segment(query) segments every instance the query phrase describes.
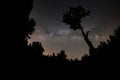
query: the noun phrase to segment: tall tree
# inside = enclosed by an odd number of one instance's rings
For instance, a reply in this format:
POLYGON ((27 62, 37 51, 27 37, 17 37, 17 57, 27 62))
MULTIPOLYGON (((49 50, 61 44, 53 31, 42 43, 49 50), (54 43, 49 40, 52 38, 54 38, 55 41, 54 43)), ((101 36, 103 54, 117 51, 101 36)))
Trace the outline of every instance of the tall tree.
POLYGON ((63 16, 63 22, 71 26, 69 27, 74 30, 81 30, 82 34, 84 38, 84 39, 89 47, 91 52, 92 51, 94 50, 94 47, 92 43, 89 39, 88 37, 89 31, 85 32, 84 31, 82 26, 81 25, 81 19, 89 15, 90 11, 85 11, 85 9, 83 7, 79 6, 75 7, 74 9, 74 7, 70 7, 69 11, 66 11, 63 16))
MULTIPOLYGON (((11 61, 8 59, 19 59, 14 56, 24 56, 24 52, 26 47, 27 47, 27 41, 29 37, 30 39, 29 35, 31 35, 34 30, 35 23, 34 19, 30 18, 29 16, 31 11, 33 7, 33 0, 4 0, 0 2, 4 5, 1 5, 2 10, 1 13, 0 17, 1 19, 0 25, 1 25, 3 33, 2 31, 1 41, 2 39, 1 43, 3 44, 2 47, 4 51, 1 51, 1 55, 8 57, 4 60, 11 61), (13 57, 10 57, 11 56, 13 57)), ((12 60, 14 61, 16 60, 12 60)))
POLYGON ((28 36, 31 35, 34 30, 35 22, 33 18, 32 20, 29 16, 33 6, 32 7, 33 3, 33 0, 19 0, 15 1, 17 0, 12 0, 9 4, 9 6, 7 6, 7 13, 8 11, 7 15, 8 19, 7 17, 7 23, 6 21, 7 27, 6 25, 7 29, 6 27, 7 31, 7 33, 9 33, 8 35, 12 38, 9 38, 9 42, 13 45, 14 45, 14 49, 15 47, 17 51, 18 50, 22 49, 27 46, 27 39, 31 37, 28 36))

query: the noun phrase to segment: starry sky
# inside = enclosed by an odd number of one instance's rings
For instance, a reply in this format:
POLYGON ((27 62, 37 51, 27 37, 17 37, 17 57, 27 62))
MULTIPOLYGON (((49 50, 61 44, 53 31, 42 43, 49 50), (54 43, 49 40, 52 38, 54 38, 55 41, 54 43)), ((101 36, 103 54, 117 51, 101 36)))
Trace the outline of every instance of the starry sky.
POLYGON ((35 0, 34 2, 33 9, 31 13, 30 17, 34 18, 36 22, 35 30, 33 34, 31 36, 31 40, 30 38, 29 42, 37 41, 41 42, 45 50, 44 54, 49 55, 50 55, 53 53, 58 53, 62 50, 65 50, 68 57, 69 58, 76 58, 80 59, 82 55, 88 54, 89 49, 88 48, 87 44, 86 44, 80 31, 79 30, 75 31, 69 29, 69 26, 62 22, 63 14, 64 12, 69 10, 69 7, 73 6, 74 7, 80 5, 87 10, 89 10, 91 11, 90 16, 88 16, 83 19, 82 20, 82 25, 85 31, 89 30, 90 32, 90 33, 89 37, 95 47, 96 47, 99 45, 100 41, 107 41, 105 40, 109 39, 109 35, 112 35, 114 31, 120 24, 120 0, 35 0))

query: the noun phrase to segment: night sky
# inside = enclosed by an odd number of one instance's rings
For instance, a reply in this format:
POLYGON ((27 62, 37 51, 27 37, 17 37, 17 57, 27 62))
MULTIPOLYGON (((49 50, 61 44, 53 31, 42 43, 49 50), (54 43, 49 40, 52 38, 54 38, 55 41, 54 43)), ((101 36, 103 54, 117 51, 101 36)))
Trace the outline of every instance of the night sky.
POLYGON ((120 24, 120 0, 35 0, 34 2, 33 9, 31 13, 30 17, 34 18, 36 22, 36 26, 35 29, 36 29, 31 37, 30 42, 34 41, 38 41, 43 43, 42 44, 45 49, 44 55, 45 54, 49 54, 56 53, 56 54, 60 52, 61 50, 65 50, 68 57, 69 58, 79 58, 79 59, 85 54, 87 54, 89 50, 88 47, 83 38, 80 31, 74 31, 70 29, 69 30, 69 26, 62 22, 63 14, 64 12, 69 10, 69 7, 73 6, 77 6, 80 5, 87 10, 89 10, 91 11, 90 16, 85 17, 87 18, 82 19, 82 25, 85 31, 89 30, 90 32, 90 33, 89 37, 92 42, 96 48, 99 45, 100 41, 105 41, 110 38, 108 36, 113 34, 115 28, 116 29, 120 24))

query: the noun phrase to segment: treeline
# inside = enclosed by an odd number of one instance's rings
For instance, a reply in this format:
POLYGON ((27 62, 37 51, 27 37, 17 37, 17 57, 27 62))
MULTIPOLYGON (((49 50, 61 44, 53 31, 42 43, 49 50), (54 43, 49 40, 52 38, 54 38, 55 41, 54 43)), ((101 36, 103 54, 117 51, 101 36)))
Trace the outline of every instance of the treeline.
POLYGON ((45 70, 50 71, 86 71, 84 72, 89 71, 117 71, 119 68, 120 62, 119 64, 120 58, 120 53, 119 55, 120 51, 120 26, 119 28, 115 30, 115 34, 114 35, 109 37, 110 39, 105 42, 100 42, 100 44, 97 49, 96 47, 93 52, 89 52, 88 56, 86 53, 85 57, 84 55, 81 60, 75 59, 67 59, 67 56, 64 50, 63 50, 59 53, 56 55, 54 54, 50 56, 47 56, 43 55, 44 48, 42 46, 40 42, 34 42, 28 46, 28 49, 26 53, 29 53, 26 55, 29 55, 28 63, 32 64, 34 66, 33 70, 39 71, 45 70), (36 66, 38 67, 37 70, 36 70, 36 66))
POLYGON ((9 69, 17 68, 15 69, 19 70, 18 69, 25 71, 23 70, 42 71, 79 71, 83 72, 90 71, 111 71, 118 70, 119 68, 120 54, 120 26, 119 28, 115 30, 115 34, 112 36, 110 36, 110 39, 105 42, 101 42, 98 48, 94 48, 94 47, 88 37, 88 35, 89 31, 88 31, 85 33, 82 27, 79 23, 81 22, 81 18, 84 17, 89 14, 89 11, 86 11, 81 7, 80 6, 76 8, 71 7, 69 12, 66 13, 68 14, 64 14, 64 18, 63 22, 70 24, 72 29, 77 30, 75 29, 80 29, 84 38, 90 49, 89 52, 89 54, 82 57, 82 60, 78 60, 77 58, 73 60, 74 59, 67 59, 67 56, 64 50, 60 50, 62 51, 56 55, 54 54, 50 56, 47 56, 43 55, 44 49, 40 42, 34 42, 28 45, 28 39, 30 39, 30 35, 33 33, 34 29, 36 23, 35 22, 33 18, 32 20, 29 16, 33 6, 33 0, 11 0, 7 2, 5 0, 1 2, 7 6, 1 6, 2 9, 0 17, 1 17, 1 21, 0 24, 2 28, 0 28, 4 31, 0 33, 2 34, 1 38, 1 49, 2 47, 0 54, 0 62, 3 67, 4 68, 8 70, 9 69), (71 14, 71 13, 75 15, 75 17, 69 15, 71 14), (23 66, 21 69, 21 65, 23 65, 23 66), (72 20, 73 22, 70 21, 72 20), (30 69, 27 68, 29 67, 30 69), (82 14, 81 12, 82 10, 82 14))

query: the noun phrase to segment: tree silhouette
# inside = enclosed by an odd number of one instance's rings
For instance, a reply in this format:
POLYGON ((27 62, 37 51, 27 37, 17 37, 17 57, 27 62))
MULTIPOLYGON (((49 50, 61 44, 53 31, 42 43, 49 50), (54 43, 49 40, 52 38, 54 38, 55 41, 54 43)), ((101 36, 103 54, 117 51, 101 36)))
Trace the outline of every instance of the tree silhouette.
POLYGON ((81 19, 89 15, 90 11, 85 11, 85 9, 83 7, 79 6, 75 7, 74 9, 74 7, 70 7, 69 11, 66 11, 63 16, 63 22, 71 26, 69 27, 74 30, 79 30, 77 29, 81 30, 82 34, 84 38, 84 39, 89 47, 91 52, 92 51, 94 50, 94 46, 93 45, 89 39, 88 37, 89 31, 88 31, 85 33, 82 26, 81 25, 81 19))
POLYGON ((62 51, 58 54, 57 53, 57 57, 60 57, 62 59, 66 59, 67 56, 66 55, 64 50, 60 50, 62 51))
POLYGON ((18 64, 22 64, 26 63, 27 58, 26 55, 26 50, 28 42, 27 39, 31 37, 28 36, 31 35, 34 30, 35 23, 34 19, 30 18, 29 16, 33 6, 33 0, 4 0, 0 1, 1 2, 0 9, 1 10, 0 13, 0 19, 1 35, 1 40, 0 45, 1 43, 0 48, 1 46, 0 56, 1 70, 5 71, 6 72, 11 72, 18 71, 19 73, 19 70, 23 71, 28 69, 28 66, 26 69, 21 65, 22 66, 17 66, 18 64))
POLYGON ((3 5, 1 6, 2 10, 1 12, 2 14, 0 15, 1 19, 1 22, 0 23, 2 27, 2 31, 3 29, 4 33, 2 33, 2 43, 5 43, 2 46, 3 50, 0 55, 5 56, 4 58, 9 62, 7 63, 15 62, 19 63, 20 62, 24 62, 25 49, 26 49, 28 43, 27 39, 31 37, 28 35, 31 35, 34 30, 35 22, 33 18, 32 20, 29 16, 33 6, 32 7, 33 3, 33 0, 13 0, 9 1, 9 0, 8 1, 4 0, 5 1, 1 1, 4 6, 3 5))
POLYGON ((43 56, 44 48, 43 49, 42 44, 39 42, 34 42, 30 44, 29 44, 27 52, 27 55, 29 55, 29 60, 32 62, 28 62, 34 64, 39 64, 41 60, 42 61, 43 61, 44 55, 43 56))
POLYGON ((109 38, 110 39, 106 41, 108 42, 100 42, 100 46, 99 44, 98 46, 92 54, 87 56, 86 55, 82 57, 82 63, 83 63, 91 68, 90 72, 91 71, 117 71, 119 69, 120 57, 120 53, 119 55, 120 51, 120 27, 117 27, 119 28, 115 30, 114 35, 110 35, 109 38))
MULTIPOLYGON (((56 55, 54 54, 50 56, 46 56, 43 54, 44 50, 44 49, 41 43, 39 42, 34 42, 28 45, 28 41, 27 41, 34 30, 35 22, 33 18, 32 20, 29 16, 30 12, 32 8, 33 0, 11 0, 7 2, 3 2, 8 6, 2 6, 4 7, 2 13, 1 11, 2 15, 0 15, 1 19, 0 25, 3 26, 2 29, 4 32, 5 30, 5 34, 2 33, 1 44, 2 42, 4 44, 0 46, 4 49, 1 49, 0 57, 0 61, 1 65, 2 63, 6 64, 9 63, 10 65, 5 66, 4 70, 6 70, 11 69, 13 72, 14 65, 11 67, 10 68, 11 63, 17 62, 16 63, 18 64, 23 63, 32 65, 32 70, 39 71, 85 71, 104 71, 104 69, 107 71, 118 70, 119 68, 120 62, 120 26, 117 30, 116 28, 114 35, 110 35, 109 38, 110 39, 106 41, 108 42, 100 42, 100 46, 99 44, 98 48, 94 48, 94 47, 88 37, 89 31, 85 32, 84 31, 82 26, 81 25, 81 19, 89 15, 89 11, 85 11, 81 6, 76 7, 72 7, 64 14, 63 18, 63 22, 71 26, 69 27, 74 30, 81 30, 83 36, 90 49, 90 55, 86 55, 82 57, 82 60, 76 59, 78 58, 68 60, 64 50, 62 50, 56 55)), ((26 69, 19 66, 18 69, 23 70, 21 69, 25 70, 28 68, 28 65, 26 69)))
POLYGON ((42 57, 44 50, 44 48, 43 48, 41 43, 39 42, 34 42, 28 46, 31 47, 34 54, 39 56, 40 54, 42 57))

